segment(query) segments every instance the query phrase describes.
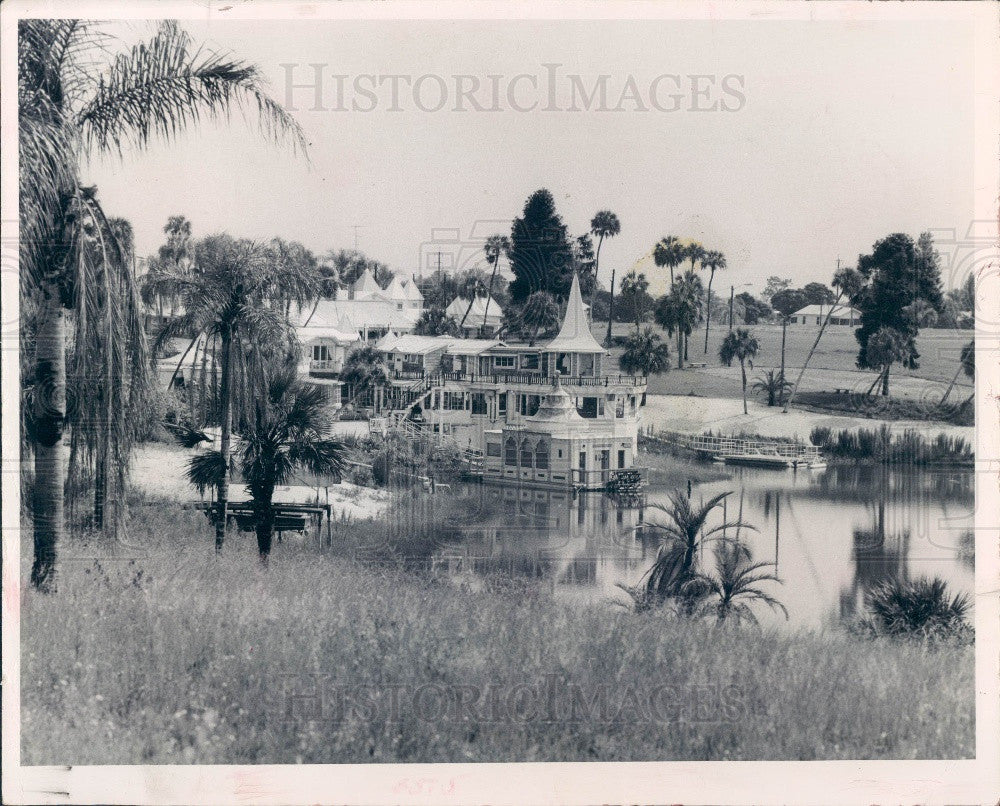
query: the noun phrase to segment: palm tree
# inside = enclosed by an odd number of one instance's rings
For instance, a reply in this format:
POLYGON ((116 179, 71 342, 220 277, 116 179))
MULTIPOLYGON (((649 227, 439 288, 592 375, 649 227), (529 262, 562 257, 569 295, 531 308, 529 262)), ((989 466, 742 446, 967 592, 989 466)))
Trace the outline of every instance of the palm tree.
MULTIPOLYGON (((152 39, 117 55, 99 78, 92 67, 106 45, 98 30, 82 20, 32 19, 18 22, 18 53, 20 261, 22 311, 31 325, 34 348, 23 351, 35 361, 31 447, 35 462, 34 513, 35 560, 30 581, 40 590, 54 587, 56 551, 64 526, 67 312, 81 318, 91 314, 80 307, 85 295, 105 304, 109 322, 131 321, 138 315, 132 268, 116 258, 103 263, 116 278, 106 285, 100 282, 92 262, 84 257, 82 230, 89 225, 100 231, 111 256, 123 252, 114 245, 93 189, 81 186, 80 161, 94 154, 123 153, 125 146, 144 148, 156 137, 168 140, 202 118, 226 119, 234 109, 256 109, 264 131, 276 140, 287 136, 304 149, 305 142, 297 123, 265 93, 257 67, 193 45, 189 37, 172 21, 163 22, 152 39)), ((107 354, 119 348, 125 332, 111 333, 89 366, 107 366, 107 354)), ((125 421, 131 413, 126 405, 112 409, 112 417, 125 421)), ((126 349, 135 354, 139 349, 133 341, 126 349)))
POLYGON ((753 359, 759 352, 759 343, 755 336, 747 328, 739 328, 728 333, 720 347, 719 354, 721 362, 730 367, 733 360, 738 360, 741 367, 743 408, 744 414, 748 414, 746 393, 747 385, 746 367, 748 363, 752 369, 753 359))
POLYGON ((756 379, 751 386, 751 390, 755 392, 763 392, 767 394, 767 405, 770 407, 780 404, 785 393, 791 386, 791 383, 786 380, 780 370, 777 374, 773 369, 756 379))
POLYGON ((521 312, 521 323, 530 330, 529 345, 533 345, 537 339, 539 332, 553 329, 559 322, 559 307, 554 296, 546 291, 536 291, 531 294, 526 301, 521 312))
POLYGON ((726 521, 709 529, 705 525, 712 511, 721 506, 729 492, 722 493, 697 506, 685 495, 679 491, 669 495, 670 505, 654 504, 652 508, 665 514, 668 518, 663 522, 650 521, 644 527, 659 531, 661 542, 655 562, 643 577, 639 593, 632 592, 638 606, 645 607, 663 603, 669 599, 678 599, 687 613, 692 613, 697 601, 708 590, 693 583, 697 576, 697 559, 701 548, 709 543, 730 541, 727 531, 754 527, 740 520, 726 521))
POLYGON ((894 328, 882 326, 869 339, 865 349, 866 365, 879 368, 879 375, 868 391, 868 395, 881 380, 882 386, 881 394, 887 397, 889 393, 889 375, 892 363, 905 360, 908 353, 905 336, 894 328))
POLYGON ((739 623, 745 620, 756 625, 757 619, 750 605, 755 602, 762 602, 772 609, 782 611, 787 619, 789 614, 783 604, 758 586, 764 582, 774 582, 780 584, 781 580, 772 572, 762 570, 771 566, 770 562, 752 562, 752 555, 748 546, 737 541, 719 543, 714 549, 715 574, 696 574, 688 584, 692 587, 696 587, 707 596, 714 597, 714 602, 706 603, 706 609, 714 613, 719 623, 731 618, 739 623))
POLYGON ((802 378, 810 362, 835 308, 845 299, 849 302, 860 292, 864 281, 862 275, 855 268, 845 267, 836 272, 831 283, 837 291, 837 295, 834 301, 830 306, 818 332, 815 340, 798 375, 790 393, 786 399, 783 408, 783 413, 787 412, 797 393, 802 378))
POLYGON ((389 381, 389 375, 382 353, 372 345, 363 345, 356 348, 347 356, 340 377, 342 383, 346 384, 351 394, 350 403, 371 390, 388 385, 389 381))
MULTIPOLYGON (((322 437, 329 425, 328 406, 323 390, 316 386, 300 383, 295 380, 295 370, 282 370, 270 381, 265 392, 257 399, 255 416, 242 435, 238 450, 240 467, 252 499, 259 555, 265 565, 271 550, 275 516, 272 502, 275 486, 288 482, 297 468, 319 475, 338 474, 345 468, 343 444, 322 437)), ((207 451, 194 456, 189 463, 188 478, 202 492, 207 488, 220 485, 220 480, 225 474, 225 457, 221 451, 207 451)))
POLYGON ((710 278, 708 283, 707 292, 706 314, 705 318, 706 322, 704 353, 708 353, 709 332, 711 316, 711 291, 714 274, 717 270, 724 270, 727 266, 726 259, 723 253, 719 251, 712 250, 704 253, 701 259, 701 267, 710 269, 710 278))
POLYGON ((877 636, 885 635, 924 638, 936 638, 960 636, 969 632, 966 616, 972 604, 966 594, 949 595, 945 581, 938 577, 931 579, 924 577, 913 581, 901 580, 890 580, 879 584, 866 596, 866 607, 869 614, 861 626, 870 634, 877 636))
POLYGON ((672 289, 674 282, 674 269, 683 263, 686 257, 685 248, 675 236, 669 235, 661 239, 653 249, 654 264, 658 267, 668 266, 670 273, 670 286, 672 289))
POLYGON ((691 334, 700 320, 701 310, 702 288, 700 278, 691 272, 687 272, 682 276, 676 279, 670 292, 660 299, 654 312, 654 320, 671 335, 677 334, 677 369, 683 369, 686 338, 691 334))
POLYGON ((642 331, 638 329, 629 335, 625 346, 625 350, 619 359, 619 364, 622 371, 628 374, 640 374, 646 376, 668 372, 670 358, 668 346, 651 327, 647 326, 642 331))
POLYGON ((465 323, 476 299, 484 289, 484 285, 482 279, 479 275, 477 270, 471 270, 464 277, 460 292, 460 295, 463 299, 467 293, 470 301, 461 320, 458 325, 459 331, 463 331, 465 323))
MULTIPOLYGON (((195 269, 191 271, 158 270, 150 273, 146 280, 155 292, 175 293, 183 302, 184 314, 166 323, 156 338, 157 347, 179 333, 188 332, 218 337, 220 346, 220 374, 219 390, 221 428, 220 451, 226 472, 219 479, 216 512, 216 550, 221 551, 225 536, 234 392, 233 385, 234 356, 245 356, 257 346, 290 345, 294 342, 294 330, 284 314, 286 300, 294 300, 302 304, 316 293, 316 278, 301 263, 282 263, 274 251, 254 242, 218 235, 201 240, 195 250, 195 269)), ((238 398, 246 403, 252 401, 256 389, 248 388, 238 398)))
POLYGON ((975 371, 975 348, 974 341, 969 341, 961 350, 959 365, 940 402, 939 405, 943 406, 948 398, 957 380, 960 373, 964 373, 969 379, 974 379, 975 371))
POLYGON ((619 297, 631 303, 632 313, 637 331, 640 327, 643 316, 647 311, 643 301, 649 299, 648 292, 649 283, 644 273, 637 273, 634 269, 622 278, 619 297))
MULTIPOLYGON (((605 238, 612 238, 618 235, 621 229, 620 222, 616 214, 608 210, 602 210, 597 212, 591 220, 590 231, 598 240, 595 256, 594 267, 594 286, 596 291, 596 280, 599 270, 599 262, 601 247, 605 238)), ((606 344, 610 347, 614 305, 615 268, 613 267, 610 289, 610 301, 606 344)), ((590 302, 593 303, 593 296, 590 302)))
POLYGON ((492 300, 495 279, 498 272, 499 261, 502 255, 509 260, 511 245, 510 238, 505 235, 495 234, 487 237, 484 247, 484 252, 488 262, 492 265, 492 269, 487 294, 487 300, 485 308, 482 327, 485 330, 489 307, 492 300))
POLYGON ((433 307, 423 310, 414 327, 414 335, 437 336, 443 335, 456 336, 460 333, 457 323, 443 308, 433 307))
POLYGON ((706 256, 706 251, 704 247, 700 242, 692 241, 684 248, 684 257, 691 261, 690 271, 694 273, 695 267, 695 263, 702 260, 706 256))

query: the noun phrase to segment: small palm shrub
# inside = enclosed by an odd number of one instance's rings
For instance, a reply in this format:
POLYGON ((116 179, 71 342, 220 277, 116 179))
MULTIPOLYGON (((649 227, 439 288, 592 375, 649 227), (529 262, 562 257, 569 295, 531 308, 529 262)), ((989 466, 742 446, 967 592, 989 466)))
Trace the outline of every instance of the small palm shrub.
POLYGON ((894 580, 880 584, 869 593, 866 602, 867 615, 860 624, 860 631, 873 637, 887 636, 924 639, 954 639, 971 642, 972 628, 965 619, 972 604, 966 594, 949 595, 946 583, 938 577, 932 579, 922 578, 912 581, 894 580))

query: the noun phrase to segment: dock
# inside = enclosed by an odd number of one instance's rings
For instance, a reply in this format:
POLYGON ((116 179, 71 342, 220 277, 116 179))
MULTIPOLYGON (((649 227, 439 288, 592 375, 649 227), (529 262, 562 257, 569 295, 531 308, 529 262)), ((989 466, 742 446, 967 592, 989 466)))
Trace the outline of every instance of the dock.
POLYGON ((692 451, 703 457, 728 464, 775 468, 803 467, 820 468, 826 465, 818 447, 798 442, 705 435, 661 430, 647 435, 670 445, 692 451))

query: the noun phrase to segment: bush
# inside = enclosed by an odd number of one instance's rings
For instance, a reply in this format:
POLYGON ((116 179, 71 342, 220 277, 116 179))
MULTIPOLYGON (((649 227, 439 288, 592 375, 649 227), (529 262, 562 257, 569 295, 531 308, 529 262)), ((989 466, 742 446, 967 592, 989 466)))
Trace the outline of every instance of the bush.
POLYGON ((936 576, 934 579, 922 578, 912 581, 898 580, 882 583, 869 593, 866 603, 868 615, 860 624, 861 631, 874 637, 887 636, 933 640, 948 639, 971 643, 973 632, 965 617, 972 605, 966 593, 949 597, 946 583, 936 576))
POLYGON ((948 464, 967 464, 974 461, 974 449, 964 438, 939 433, 931 440, 912 428, 894 436, 889 425, 883 424, 877 429, 843 429, 837 432, 825 427, 815 427, 810 434, 810 442, 829 456, 857 460, 870 460, 890 464, 903 464, 922 465, 943 463, 948 464))

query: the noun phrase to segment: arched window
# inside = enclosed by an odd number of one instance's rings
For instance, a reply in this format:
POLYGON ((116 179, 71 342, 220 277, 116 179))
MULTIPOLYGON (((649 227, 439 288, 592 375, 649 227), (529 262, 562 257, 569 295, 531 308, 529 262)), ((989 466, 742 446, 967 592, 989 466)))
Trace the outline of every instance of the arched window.
POLYGON ((505 445, 504 464, 509 465, 516 466, 517 462, 517 445, 514 438, 507 438, 505 445))
POLYGON ((533 452, 531 443, 526 439, 524 439, 521 444, 520 457, 520 463, 522 467, 532 467, 533 461, 533 452))
POLYGON ((536 447, 535 454, 535 467, 539 469, 549 469, 549 449, 547 443, 543 441, 539 441, 536 447))

